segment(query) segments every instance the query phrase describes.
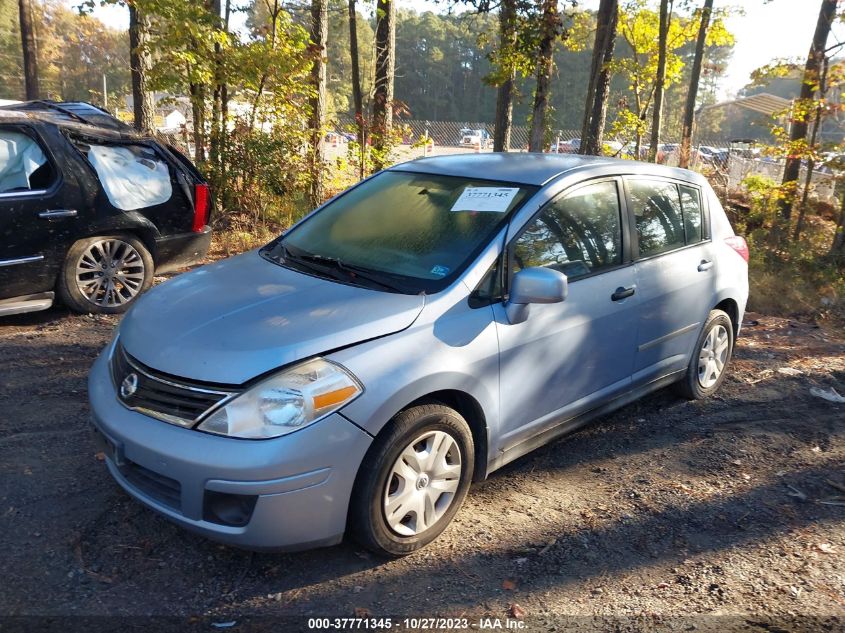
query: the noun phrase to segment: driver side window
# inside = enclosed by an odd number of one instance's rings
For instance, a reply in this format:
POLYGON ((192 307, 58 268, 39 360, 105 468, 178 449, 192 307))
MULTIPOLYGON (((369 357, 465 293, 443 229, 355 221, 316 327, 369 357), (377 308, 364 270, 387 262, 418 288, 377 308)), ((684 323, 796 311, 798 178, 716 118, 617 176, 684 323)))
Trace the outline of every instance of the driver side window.
POLYGON ((618 189, 615 181, 604 181, 584 186, 548 204, 517 239, 513 249, 513 272, 529 267, 549 267, 564 273, 571 279, 576 279, 622 263, 622 235, 618 189))

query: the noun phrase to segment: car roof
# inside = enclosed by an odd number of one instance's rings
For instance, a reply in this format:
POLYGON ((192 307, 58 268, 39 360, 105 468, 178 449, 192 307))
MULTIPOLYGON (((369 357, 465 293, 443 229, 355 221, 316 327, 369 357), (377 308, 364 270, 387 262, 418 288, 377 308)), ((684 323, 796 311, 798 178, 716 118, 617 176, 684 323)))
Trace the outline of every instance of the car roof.
POLYGON ((121 121, 105 110, 87 102, 58 102, 46 100, 36 100, 0 106, 0 122, 11 123, 19 123, 24 116, 29 122, 40 122, 74 130, 79 132, 121 138, 136 138, 140 135, 131 127, 121 121))
POLYGON ((423 158, 396 165, 389 171, 397 171, 456 176, 471 179, 487 180, 541 186, 569 172, 576 170, 583 171, 587 176, 594 167, 597 175, 628 174, 662 176, 701 184, 705 180, 701 175, 688 170, 624 159, 572 154, 555 154, 511 152, 507 153, 465 154, 423 158))

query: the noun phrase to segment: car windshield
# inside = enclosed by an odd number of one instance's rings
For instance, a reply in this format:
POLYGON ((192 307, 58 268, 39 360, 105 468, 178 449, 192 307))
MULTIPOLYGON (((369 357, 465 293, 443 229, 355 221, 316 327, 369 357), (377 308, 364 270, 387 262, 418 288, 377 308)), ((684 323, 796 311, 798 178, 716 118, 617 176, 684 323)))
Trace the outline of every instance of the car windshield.
POLYGON ((406 293, 435 292, 445 287, 459 275, 507 220, 508 216, 537 189, 530 186, 457 177, 394 171, 386 171, 364 182, 339 197, 264 249, 265 256, 277 262, 342 281, 406 293))

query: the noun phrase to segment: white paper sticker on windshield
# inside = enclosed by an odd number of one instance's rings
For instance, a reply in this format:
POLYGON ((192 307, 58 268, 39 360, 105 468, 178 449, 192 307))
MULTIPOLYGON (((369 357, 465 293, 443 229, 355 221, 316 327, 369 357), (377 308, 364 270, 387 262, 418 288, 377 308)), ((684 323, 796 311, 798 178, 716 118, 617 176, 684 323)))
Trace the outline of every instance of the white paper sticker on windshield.
POLYGON ((520 189, 504 187, 466 187, 453 206, 450 211, 473 211, 496 212, 502 213, 507 211, 516 195, 520 189))

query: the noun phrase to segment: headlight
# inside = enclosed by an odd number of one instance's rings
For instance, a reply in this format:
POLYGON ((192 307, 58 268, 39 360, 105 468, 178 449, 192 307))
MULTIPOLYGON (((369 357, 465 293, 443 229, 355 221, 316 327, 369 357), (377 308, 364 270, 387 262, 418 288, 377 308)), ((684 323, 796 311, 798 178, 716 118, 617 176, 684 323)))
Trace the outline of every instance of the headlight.
POLYGON ((198 430, 234 437, 261 439, 281 436, 305 427, 337 410, 358 396, 363 390, 355 378, 341 366, 318 358, 287 369, 258 384, 236 397, 211 415, 199 425, 198 430))

